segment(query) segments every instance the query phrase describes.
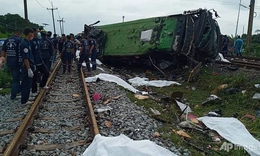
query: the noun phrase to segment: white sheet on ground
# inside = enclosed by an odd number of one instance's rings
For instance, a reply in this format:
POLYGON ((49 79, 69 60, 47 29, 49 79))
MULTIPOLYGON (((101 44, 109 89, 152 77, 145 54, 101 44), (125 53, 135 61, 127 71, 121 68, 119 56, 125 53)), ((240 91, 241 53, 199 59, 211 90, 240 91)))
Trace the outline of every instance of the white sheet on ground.
POLYGON ((135 93, 139 91, 132 86, 120 78, 116 76, 108 74, 100 73, 102 74, 99 74, 93 77, 89 77, 85 78, 85 81, 88 82, 97 82, 95 81, 99 78, 101 80, 110 82, 114 82, 123 87, 129 90, 130 91, 134 92, 135 93))
POLYGON ((219 53, 218 54, 220 58, 220 61, 225 62, 230 62, 230 61, 224 58, 223 54, 219 53))
POLYGON ((147 86, 162 87, 169 86, 173 84, 180 85, 181 85, 180 83, 173 81, 160 80, 156 80, 148 81, 148 78, 144 78, 136 77, 128 80, 130 84, 131 83, 134 86, 147 86))
POLYGON ((157 144, 148 140, 135 141, 122 134, 118 136, 114 137, 106 137, 102 136, 99 134, 97 134, 94 139, 92 143, 90 145, 84 152, 82 156, 178 156, 163 147, 157 145, 157 144))
POLYGON ((207 126, 207 127, 216 131, 224 138, 230 142, 236 145, 242 146, 251 156, 259 156, 260 154, 260 142, 253 137, 247 130, 246 128, 238 119, 234 118, 214 117, 201 117, 197 119, 201 121, 207 126))

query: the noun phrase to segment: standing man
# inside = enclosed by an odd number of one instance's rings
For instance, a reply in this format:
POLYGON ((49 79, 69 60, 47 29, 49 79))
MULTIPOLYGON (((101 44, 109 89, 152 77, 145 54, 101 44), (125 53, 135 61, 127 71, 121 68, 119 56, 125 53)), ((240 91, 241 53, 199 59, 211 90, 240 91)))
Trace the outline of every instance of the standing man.
POLYGON ((40 39, 38 37, 39 29, 37 28, 33 28, 34 32, 34 37, 31 41, 31 46, 34 59, 34 63, 36 67, 36 71, 35 69, 32 83, 32 92, 34 96, 37 92, 37 82, 38 76, 41 76, 38 73, 40 72, 43 76, 42 75, 42 80, 40 82, 40 87, 46 89, 48 89, 47 85, 46 87, 46 83, 47 81, 49 76, 49 72, 42 58, 41 47, 40 39))
MULTIPOLYGON (((81 42, 81 47, 79 55, 80 57, 78 64, 77 70, 79 73, 82 66, 82 64, 85 60, 86 63, 89 62, 89 45, 87 40, 81 38, 83 37, 79 36, 78 37, 77 39, 81 42)), ((89 67, 88 69, 90 69, 89 67)))
POLYGON ((73 63, 73 58, 75 62, 76 60, 76 55, 77 45, 78 47, 76 40, 75 42, 75 37, 73 33, 70 33, 70 38, 72 39, 70 39, 73 44, 73 49, 74 49, 72 53, 72 57, 71 58, 73 63))
POLYGON ((241 36, 238 36, 238 38, 235 42, 234 45, 234 49, 237 56, 242 56, 243 41, 240 37, 241 36))
MULTIPOLYGON (((91 35, 87 38, 89 38, 90 49, 89 50, 89 54, 91 58, 92 68, 92 70, 96 70, 96 61, 97 53, 96 46, 96 42, 93 35, 91 35)), ((87 66, 89 72, 90 70, 90 65, 88 61, 87 66)))
POLYGON ((51 42, 48 38, 45 33, 42 33, 42 45, 41 49, 42 57, 43 60, 45 65, 46 65, 48 70, 50 71, 51 67, 51 60, 50 62, 52 55, 53 57, 53 47, 51 42))
POLYGON ((72 55, 73 50, 74 52, 73 42, 72 44, 71 39, 69 35, 65 37, 68 39, 64 42, 63 49, 61 55, 61 57, 63 65, 63 73, 64 75, 66 71, 66 67, 68 63, 68 72, 70 75, 71 69, 71 65, 72 55))
POLYGON ((6 40, 5 40, 4 44, 2 48, 2 52, 0 56, 0 69, 7 57, 7 65, 11 73, 12 77, 11 96, 11 100, 14 100, 19 92, 20 92, 20 80, 21 78, 20 67, 22 63, 21 55, 20 54, 19 50, 19 46, 21 42, 21 35, 22 31, 18 29, 14 31, 14 35, 6 40))
POLYGON ((65 43, 66 38, 65 34, 62 34, 62 36, 59 40, 58 46, 59 52, 60 54, 62 52, 64 41, 65 43))
POLYGON ((33 54, 32 53, 31 45, 30 40, 32 40, 34 36, 34 31, 30 28, 25 28, 23 34, 24 32, 25 37, 22 41, 20 45, 20 53, 22 57, 23 61, 22 68, 21 66, 22 75, 21 94, 21 104, 26 104, 28 101, 32 84, 32 79, 34 75, 33 72, 35 70, 33 54))
POLYGON ((58 43, 57 34, 54 34, 52 40, 51 40, 53 44, 54 48, 53 56, 52 59, 52 63, 55 63, 56 62, 56 58, 58 49, 58 43))

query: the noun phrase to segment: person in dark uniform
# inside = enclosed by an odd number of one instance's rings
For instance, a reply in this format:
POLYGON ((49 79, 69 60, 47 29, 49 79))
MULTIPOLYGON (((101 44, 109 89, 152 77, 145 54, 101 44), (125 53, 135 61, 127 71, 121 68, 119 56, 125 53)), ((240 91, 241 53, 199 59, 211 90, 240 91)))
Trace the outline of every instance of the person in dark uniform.
MULTIPOLYGON (((52 34, 52 32, 50 31, 48 31, 46 37, 47 35, 47 39, 51 41, 52 47, 52 51, 54 52, 55 51, 54 47, 54 43, 53 43, 51 38, 52 34)), ((52 63, 53 59, 53 55, 50 59, 48 65, 49 63, 50 68, 51 68, 52 63)), ((47 67, 48 67, 48 66, 47 65, 47 67)), ((49 69, 49 70, 50 70, 50 69, 49 69)))
POLYGON ((73 47, 74 49, 72 53, 72 57, 71 58, 73 63, 73 58, 75 62, 76 60, 76 51, 78 47, 76 40, 75 42, 75 37, 73 33, 70 33, 70 38, 72 39, 70 39, 73 44, 73 47))
POLYGON ((64 41, 65 43, 66 38, 65 34, 62 34, 62 36, 59 40, 58 46, 59 52, 60 54, 62 52, 64 41))
MULTIPOLYGON (((96 42, 93 35, 90 35, 88 36, 90 48, 89 50, 89 54, 91 58, 92 68, 92 70, 96 70, 96 59, 97 55, 96 42)), ((87 66, 89 72, 90 70, 90 64, 88 61, 87 66)))
POLYGON ((45 65, 46 65, 48 70, 50 71, 51 67, 51 61, 50 63, 51 58, 53 55, 53 49, 51 41, 49 40, 45 33, 42 33, 42 45, 41 49, 42 57, 43 60, 45 65))
POLYGON ((57 34, 54 34, 52 40, 51 40, 53 44, 54 48, 53 56, 52 59, 52 63, 55 63, 56 62, 56 58, 58 49, 58 43, 57 34))
POLYGON ((25 37, 22 41, 20 45, 20 53, 22 57, 23 61, 23 63, 21 69, 22 74, 21 93, 21 104, 26 104, 28 101, 32 84, 32 79, 34 75, 33 72, 35 69, 34 62, 34 58, 32 52, 30 40, 32 40, 34 36, 34 31, 30 28, 25 28, 23 34, 24 32, 25 37))
POLYGON ((68 64, 68 72, 70 75, 71 69, 71 65, 72 55, 73 50, 74 52, 73 42, 72 44, 71 39, 69 35, 66 36, 67 40, 64 42, 63 49, 61 55, 61 57, 63 65, 63 73, 64 75, 66 71, 66 67, 68 64))
POLYGON ((22 31, 18 29, 14 31, 14 35, 6 40, 5 41, 2 48, 2 52, 0 56, 0 69, 5 60, 6 60, 5 58, 7 57, 7 65, 11 73, 12 77, 11 96, 11 100, 14 100, 19 92, 20 92, 20 81, 21 77, 20 68, 22 61, 21 56, 19 50, 19 46, 21 42, 21 35, 22 31))
POLYGON ((81 38, 83 37, 79 36, 78 37, 77 39, 80 41, 81 45, 80 53, 79 54, 80 58, 78 64, 77 70, 79 73, 82 66, 82 64, 85 60, 86 63, 89 62, 89 45, 87 40, 81 38))
MULTIPOLYGON (((38 74, 39 72, 43 75, 41 80, 40 83, 40 87, 46 89, 48 89, 47 85, 46 87, 46 83, 47 81, 49 76, 49 72, 42 58, 41 48, 42 46, 38 37, 39 29, 37 28, 33 28, 34 32, 34 37, 31 41, 31 46, 34 59, 34 63, 36 67, 36 71, 35 69, 32 83, 32 92, 33 94, 37 93, 37 82, 38 76, 41 76, 38 74)), ((41 34, 43 34, 42 32, 41 34)), ((45 36, 46 38, 46 35, 45 36)))

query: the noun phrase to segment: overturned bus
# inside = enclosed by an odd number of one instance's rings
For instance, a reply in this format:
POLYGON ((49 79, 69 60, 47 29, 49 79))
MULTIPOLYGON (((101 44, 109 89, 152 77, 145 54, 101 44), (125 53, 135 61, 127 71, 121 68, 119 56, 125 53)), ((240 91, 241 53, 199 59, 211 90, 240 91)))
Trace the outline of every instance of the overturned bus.
POLYGON ((100 26, 84 25, 84 36, 93 35, 97 41, 98 47, 97 45, 99 56, 104 60, 110 60, 127 61, 128 63, 135 62, 145 62, 155 66, 160 69, 164 69, 172 65, 183 64, 191 64, 195 65, 200 62, 204 62, 212 60, 218 55, 220 35, 220 30, 215 18, 219 17, 214 9, 209 10, 205 9, 197 9, 199 10, 186 11, 182 14, 150 18, 100 26))

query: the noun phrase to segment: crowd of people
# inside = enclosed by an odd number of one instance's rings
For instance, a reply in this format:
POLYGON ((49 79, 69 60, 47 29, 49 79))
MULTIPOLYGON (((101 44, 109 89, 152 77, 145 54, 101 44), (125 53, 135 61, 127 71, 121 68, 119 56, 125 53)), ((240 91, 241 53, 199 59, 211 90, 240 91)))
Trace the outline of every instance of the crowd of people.
POLYGON ((80 36, 77 37, 78 40, 76 40, 74 34, 67 35, 62 34, 60 38, 57 37, 57 34, 53 34, 52 38, 52 32, 41 31, 37 28, 25 28, 23 31, 18 29, 14 31, 14 35, 11 37, 5 40, 0 56, 0 69, 4 63, 9 69, 11 73, 12 77, 11 94, 10 98, 13 100, 18 99, 20 93, 21 95, 21 104, 27 104, 30 96, 36 96, 38 91, 38 82, 40 88, 45 89, 50 89, 46 84, 51 70, 52 64, 56 62, 58 53, 62 61, 63 67, 63 74, 66 74, 67 69, 70 75, 72 67, 71 65, 74 59, 76 62, 76 50, 80 49, 79 54, 80 58, 78 62, 77 71, 80 72, 82 63, 85 61, 87 66, 87 70, 90 72, 91 70, 96 70, 96 56, 97 58, 96 42, 91 35, 86 39, 84 39, 80 36), (92 69, 90 67, 90 63, 92 63, 92 69), (91 57, 91 62, 89 61, 89 57, 91 57), (22 33, 24 36, 22 39, 22 33))

